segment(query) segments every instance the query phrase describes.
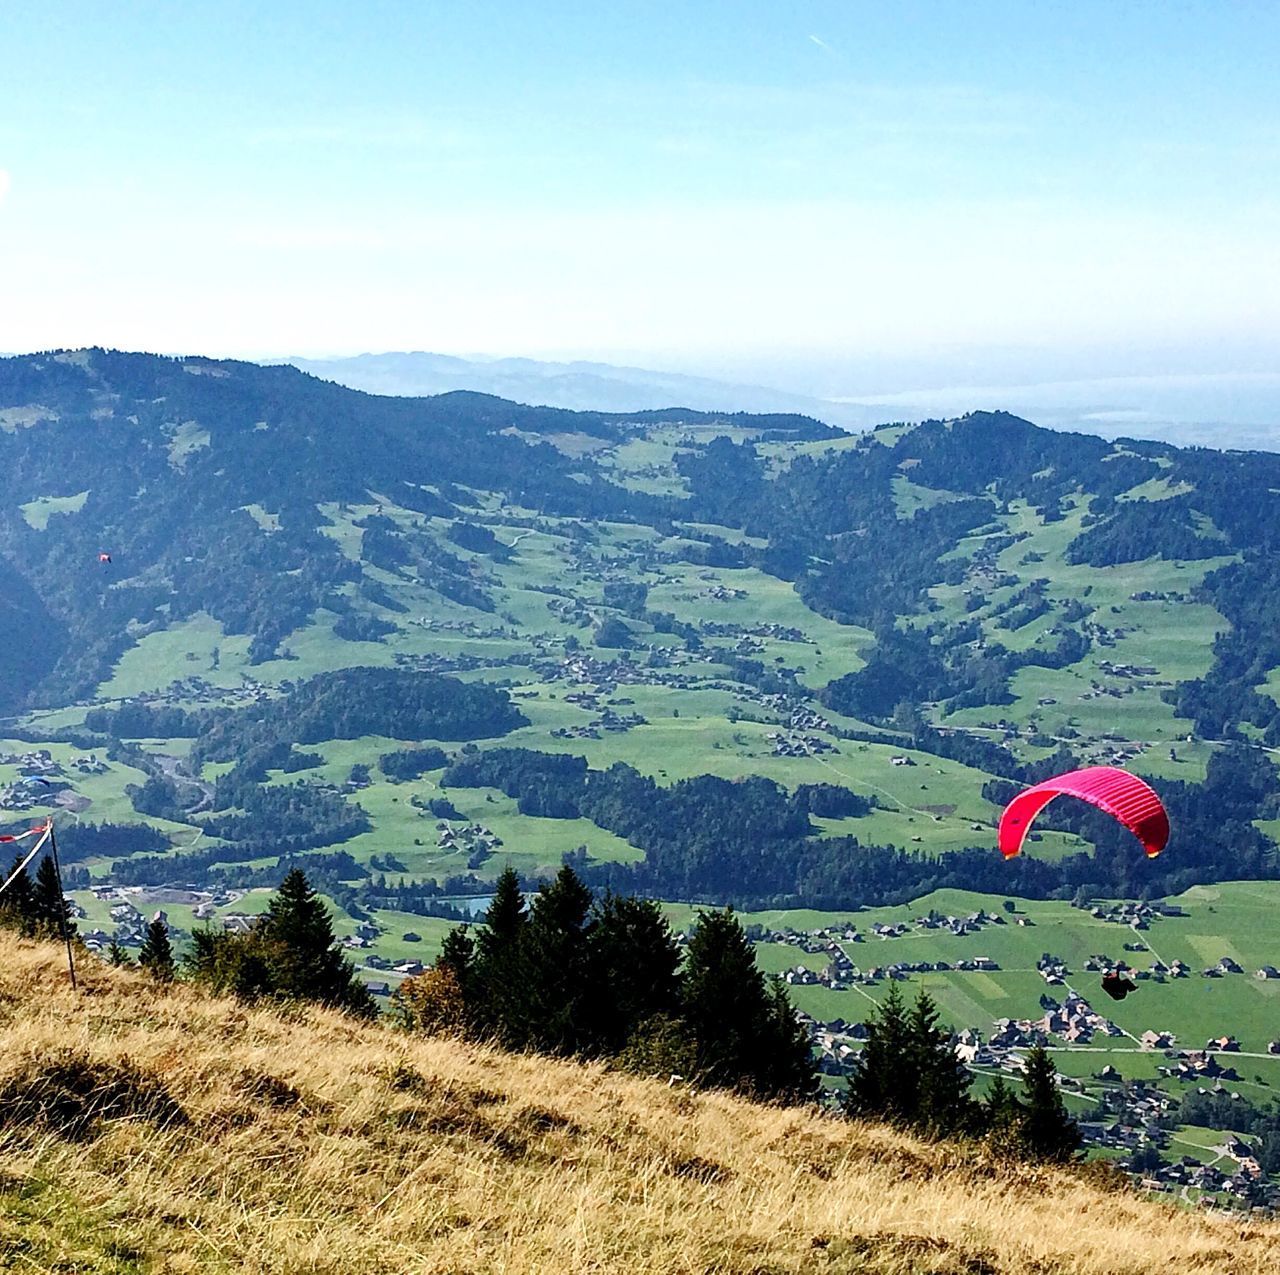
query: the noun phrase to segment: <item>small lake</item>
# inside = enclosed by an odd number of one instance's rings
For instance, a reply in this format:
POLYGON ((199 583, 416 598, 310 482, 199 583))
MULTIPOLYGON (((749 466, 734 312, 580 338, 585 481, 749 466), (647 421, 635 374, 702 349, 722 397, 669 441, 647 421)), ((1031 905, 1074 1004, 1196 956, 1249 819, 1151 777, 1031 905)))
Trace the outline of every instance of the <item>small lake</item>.
POLYGON ((453 897, 440 897, 436 902, 447 904, 463 911, 472 917, 481 916, 488 908, 494 896, 455 896, 453 897))

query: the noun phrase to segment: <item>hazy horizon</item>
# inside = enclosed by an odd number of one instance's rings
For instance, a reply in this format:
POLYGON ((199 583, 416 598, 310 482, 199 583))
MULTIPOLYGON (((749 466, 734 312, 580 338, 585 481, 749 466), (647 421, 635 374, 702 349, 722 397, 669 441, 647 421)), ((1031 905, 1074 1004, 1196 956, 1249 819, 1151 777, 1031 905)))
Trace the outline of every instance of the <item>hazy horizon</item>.
POLYGON ((455 8, 283 4, 266 13, 244 3, 121 12, 65 0, 9 7, 0 150, 0 349, 101 345, 260 358, 403 350, 600 361, 757 383, 826 398, 1137 376, 1232 375, 1273 370, 1280 328, 1278 92, 1271 62, 1280 10, 1190 2, 1174 11, 1090 3, 1068 6, 905 4, 708 5, 675 14, 650 5, 455 8))

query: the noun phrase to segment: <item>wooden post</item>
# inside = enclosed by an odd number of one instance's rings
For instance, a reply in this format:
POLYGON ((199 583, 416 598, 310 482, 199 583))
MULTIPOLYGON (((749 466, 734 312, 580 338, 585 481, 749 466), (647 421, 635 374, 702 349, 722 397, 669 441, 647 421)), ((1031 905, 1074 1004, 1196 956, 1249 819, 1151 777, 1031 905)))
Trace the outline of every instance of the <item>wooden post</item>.
POLYGON ((57 851, 52 818, 49 822, 51 856, 54 864, 59 894, 59 913, 60 927, 66 950, 71 987, 73 991, 77 991, 77 986, 73 955, 69 932, 66 921, 66 907, 59 861, 57 851))

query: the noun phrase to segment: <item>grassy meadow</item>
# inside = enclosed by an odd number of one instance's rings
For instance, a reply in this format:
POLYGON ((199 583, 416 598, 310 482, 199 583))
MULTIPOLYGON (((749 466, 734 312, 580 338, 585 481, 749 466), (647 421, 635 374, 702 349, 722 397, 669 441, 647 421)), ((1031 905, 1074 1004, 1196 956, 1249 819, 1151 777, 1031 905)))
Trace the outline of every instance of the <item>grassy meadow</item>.
POLYGON ((0 1138, 0 1251, 15 1269, 144 1273, 166 1271, 334 1272, 381 1271, 428 1275, 456 1272, 730 1275, 824 1271, 864 1275, 982 1271, 985 1275, 1266 1275, 1280 1266, 1280 1226, 1233 1216, 1198 1215, 1146 1200, 1100 1175, 1005 1164, 972 1147, 925 1143, 878 1126, 851 1123, 809 1110, 776 1108, 615 1072, 361 1025, 329 1011, 302 1009, 285 1016, 199 996, 182 985, 159 991, 141 975, 94 967, 77 997, 67 988, 57 947, 6 939, 0 968, 3 1122, 0 1138))

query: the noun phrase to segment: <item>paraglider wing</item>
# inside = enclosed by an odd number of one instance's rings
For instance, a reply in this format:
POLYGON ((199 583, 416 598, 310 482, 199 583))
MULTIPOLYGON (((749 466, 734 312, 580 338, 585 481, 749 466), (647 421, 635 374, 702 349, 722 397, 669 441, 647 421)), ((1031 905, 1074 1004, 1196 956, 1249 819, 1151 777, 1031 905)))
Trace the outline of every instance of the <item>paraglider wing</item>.
POLYGON ((1006 859, 1018 855, 1032 821, 1046 805, 1060 795, 1074 796, 1099 808, 1126 826, 1143 845, 1149 858, 1158 855, 1168 841, 1169 825, 1167 814, 1157 794, 1141 779, 1117 768, 1099 765, 1069 772, 1027 789, 1016 796, 1004 810, 999 826, 998 845, 1006 859))
POLYGON ((1101 979, 1101 987, 1112 999, 1123 1000, 1129 993, 1137 990, 1137 985, 1130 980, 1123 978, 1119 972, 1109 972, 1101 979))

